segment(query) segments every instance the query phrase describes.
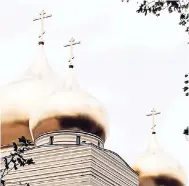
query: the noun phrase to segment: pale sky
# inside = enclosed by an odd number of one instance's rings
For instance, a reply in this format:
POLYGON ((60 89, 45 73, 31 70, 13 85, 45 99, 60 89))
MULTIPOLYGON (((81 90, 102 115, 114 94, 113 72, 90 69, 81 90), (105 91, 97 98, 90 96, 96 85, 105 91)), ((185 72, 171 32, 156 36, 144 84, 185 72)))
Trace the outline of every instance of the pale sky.
POLYGON ((45 20, 45 50, 49 63, 58 74, 63 73, 67 66, 67 62, 69 55, 67 50, 63 46, 73 36, 77 40, 83 43, 74 49, 75 60, 74 59, 78 80, 83 88, 89 91, 103 103, 107 110, 109 116, 110 126, 110 133, 106 144, 106 148, 113 150, 123 157, 130 165, 146 150, 151 132, 152 122, 151 118, 145 116, 154 108, 162 113, 156 119, 157 128, 156 129, 159 142, 161 146, 183 165, 187 173, 189 180, 189 142, 182 133, 184 129, 189 125, 189 98, 184 96, 182 89, 184 86, 184 77, 185 73, 189 72, 189 45, 187 45, 187 36, 182 27, 178 25, 179 17, 175 14, 171 15, 164 13, 161 17, 149 16, 145 16, 135 13, 136 7, 136 0, 130 0, 134 3, 121 3, 121 0, 56 0, 52 1, 48 0, 34 0, 30 1, 22 0, 0 0, 0 22, 1 26, 0 33, 0 85, 8 83, 18 77, 29 65, 36 54, 39 31, 39 23, 32 21, 34 17, 38 16, 39 12, 43 9, 48 13, 52 14, 52 18, 45 20))

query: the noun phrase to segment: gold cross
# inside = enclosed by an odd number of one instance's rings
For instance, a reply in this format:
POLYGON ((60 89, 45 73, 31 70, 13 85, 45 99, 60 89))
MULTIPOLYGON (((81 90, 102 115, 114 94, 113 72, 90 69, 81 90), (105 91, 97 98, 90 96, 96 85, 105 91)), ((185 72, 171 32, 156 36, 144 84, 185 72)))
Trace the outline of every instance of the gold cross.
POLYGON ((40 13, 39 17, 32 20, 34 21, 41 20, 41 28, 40 35, 39 36, 40 40, 39 44, 44 44, 43 36, 45 32, 44 29, 44 19, 47 18, 52 17, 52 15, 51 14, 47 15, 46 14, 46 13, 43 9, 40 13))
POLYGON ((70 47, 70 57, 68 62, 70 63, 69 67, 72 68, 73 68, 72 60, 74 59, 73 52, 73 46, 79 44, 81 44, 80 40, 79 42, 75 42, 75 39, 73 37, 69 40, 69 44, 68 44, 63 47, 70 47))
POLYGON ((151 127, 152 131, 152 135, 153 134, 157 133, 155 131, 156 124, 155 126, 155 115, 162 114, 160 112, 156 112, 155 109, 152 109, 151 114, 147 114, 146 116, 152 116, 152 129, 151 127))

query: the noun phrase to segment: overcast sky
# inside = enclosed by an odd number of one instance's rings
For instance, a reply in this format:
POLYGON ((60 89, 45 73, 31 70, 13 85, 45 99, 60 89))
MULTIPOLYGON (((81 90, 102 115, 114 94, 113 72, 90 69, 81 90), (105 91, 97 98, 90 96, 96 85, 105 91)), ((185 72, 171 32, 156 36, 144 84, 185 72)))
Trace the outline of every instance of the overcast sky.
POLYGON ((106 108, 109 116, 110 124, 110 133, 105 147, 118 153, 131 165, 135 162, 136 158, 146 150, 151 132, 152 120, 145 115, 150 112, 153 107, 162 113, 156 118, 158 140, 162 147, 181 163, 185 168, 189 179, 189 141, 186 141, 183 131, 189 124, 189 119, 188 115, 189 109, 189 98, 185 97, 182 91, 184 84, 184 74, 189 72, 189 45, 187 45, 187 36, 182 27, 178 25, 179 18, 176 14, 170 15, 165 13, 159 18, 152 16, 145 16, 135 13, 136 7, 136 0, 131 3, 121 3, 121 0, 56 0, 52 1, 48 0, 34 0, 30 1, 22 0, 0 0, 0 21, 1 25, 0 34, 0 84, 2 85, 12 81, 20 75, 28 66, 32 61, 36 54, 39 31, 39 23, 32 21, 38 14, 42 8, 48 13, 52 13, 52 18, 45 20, 45 49, 48 60, 50 64, 54 69, 59 74, 64 72, 67 66, 68 52, 63 46, 73 36, 77 40, 82 42, 82 44, 74 48, 76 73, 81 86, 90 92, 102 102, 106 108))

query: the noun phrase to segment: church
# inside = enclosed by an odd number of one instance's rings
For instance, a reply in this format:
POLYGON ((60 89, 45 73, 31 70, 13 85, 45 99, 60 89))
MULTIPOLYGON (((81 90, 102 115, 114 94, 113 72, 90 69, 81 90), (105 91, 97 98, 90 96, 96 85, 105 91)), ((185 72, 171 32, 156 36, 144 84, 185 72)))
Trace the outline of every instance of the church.
POLYGON ((52 185, 56 186, 63 185, 67 186, 71 185, 122 186, 154 186, 158 185, 171 186, 184 186, 186 183, 185 173, 179 163, 163 151, 164 150, 157 144, 154 120, 155 115, 159 114, 154 110, 148 115, 153 117, 153 125, 150 143, 146 152, 137 160, 135 165, 132 167, 122 158, 116 153, 110 150, 104 148, 109 129, 107 113, 101 102, 81 88, 74 74, 74 62, 73 47, 81 43, 72 38, 65 47, 70 47, 70 55, 68 61, 67 73, 63 81, 57 80, 58 77, 49 64, 45 54, 44 48, 45 44, 44 37, 44 19, 52 16, 41 11, 39 18, 33 19, 41 21, 41 30, 38 43, 38 54, 36 59, 20 77, 13 82, 5 86, 0 88, 1 126, 1 159, 13 150, 11 144, 16 141, 22 136, 34 143, 34 148, 28 151, 25 155, 34 159, 35 164, 23 167, 11 172, 6 176, 5 180, 10 186, 22 183, 28 183, 32 186, 43 185, 52 185))

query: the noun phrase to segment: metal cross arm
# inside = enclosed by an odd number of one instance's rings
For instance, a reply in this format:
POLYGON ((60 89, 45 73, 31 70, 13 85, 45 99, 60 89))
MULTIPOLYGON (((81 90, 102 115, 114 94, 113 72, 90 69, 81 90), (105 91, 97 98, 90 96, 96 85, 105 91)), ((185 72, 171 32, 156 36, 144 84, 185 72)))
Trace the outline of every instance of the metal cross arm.
POLYGON ((68 47, 72 45, 72 46, 77 44, 81 44, 80 40, 79 42, 74 43, 72 44, 68 44, 63 47, 68 47))
POLYGON ((52 15, 50 14, 46 16, 42 16, 44 17, 42 19, 41 17, 33 19, 33 21, 35 21, 46 18, 52 17, 52 15))

